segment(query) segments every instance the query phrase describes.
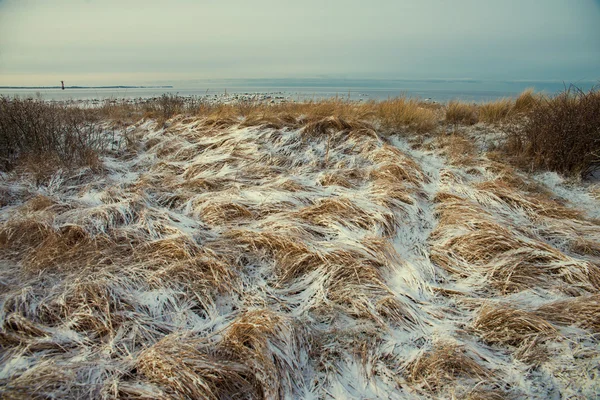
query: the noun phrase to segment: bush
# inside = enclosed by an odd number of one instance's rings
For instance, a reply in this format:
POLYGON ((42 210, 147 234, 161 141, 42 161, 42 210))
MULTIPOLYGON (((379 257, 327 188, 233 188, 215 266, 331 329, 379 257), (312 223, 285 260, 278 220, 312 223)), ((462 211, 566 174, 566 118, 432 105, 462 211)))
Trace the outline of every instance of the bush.
POLYGON ((550 98, 539 98, 527 114, 524 124, 523 129, 512 133, 507 144, 509 152, 520 156, 522 162, 526 163, 535 168, 542 168, 569 175, 579 175, 583 177, 600 167, 600 92, 597 87, 591 89, 588 93, 572 86, 559 94, 550 98))
POLYGON ((97 151, 101 150, 107 145, 99 125, 96 112, 89 110, 48 103, 40 100, 0 97, 0 170, 7 171, 12 169, 22 160, 38 160, 55 167, 68 167, 89 165, 97 159, 97 151))

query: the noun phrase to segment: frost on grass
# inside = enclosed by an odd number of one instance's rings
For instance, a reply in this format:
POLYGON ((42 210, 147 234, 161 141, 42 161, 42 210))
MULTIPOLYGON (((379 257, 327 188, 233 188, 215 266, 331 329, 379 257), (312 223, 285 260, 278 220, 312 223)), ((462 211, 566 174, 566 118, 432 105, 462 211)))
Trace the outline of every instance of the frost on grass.
POLYGON ((175 118, 162 125, 147 120, 129 128, 132 144, 125 153, 103 158, 103 172, 53 176, 46 184, 35 184, 25 173, 2 176, 0 226, 0 393, 7 398, 210 398, 507 398, 590 397, 599 391, 600 227, 590 214, 594 197, 588 196, 583 210, 523 183, 528 179, 482 156, 463 163, 461 146, 433 140, 427 151, 415 150, 403 139, 382 137, 367 123, 331 117, 309 121, 175 118))

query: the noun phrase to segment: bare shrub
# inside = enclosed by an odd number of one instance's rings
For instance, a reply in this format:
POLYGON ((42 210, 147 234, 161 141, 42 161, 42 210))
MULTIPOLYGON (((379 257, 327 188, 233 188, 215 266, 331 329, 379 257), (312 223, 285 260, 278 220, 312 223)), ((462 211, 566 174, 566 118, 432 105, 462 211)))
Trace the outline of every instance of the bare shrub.
POLYGON ((21 161, 44 161, 44 168, 69 167, 88 165, 94 165, 97 160, 97 152, 104 149, 107 145, 107 141, 101 130, 96 112, 89 110, 44 102, 40 100, 0 97, 0 169, 5 171, 13 168, 21 161))
POLYGON ((597 86, 586 92, 572 86, 559 94, 550 98, 543 98, 535 103, 527 117, 522 130, 516 130, 511 133, 507 142, 506 149, 508 153, 516 156, 515 161, 523 166, 546 169, 569 175, 578 175, 584 177, 594 170, 600 167, 600 92, 597 86))

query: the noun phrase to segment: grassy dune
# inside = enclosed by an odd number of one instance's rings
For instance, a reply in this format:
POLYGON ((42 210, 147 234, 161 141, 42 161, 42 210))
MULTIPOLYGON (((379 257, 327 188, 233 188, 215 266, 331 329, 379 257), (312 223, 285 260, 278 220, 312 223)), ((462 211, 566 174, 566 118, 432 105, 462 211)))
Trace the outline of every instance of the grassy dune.
POLYGON ((89 111, 8 99, 0 101, 0 138, 3 142, 0 212, 0 395, 6 398, 238 399, 251 398, 453 398, 476 399, 529 398, 593 398, 600 390, 600 200, 598 184, 570 180, 544 168, 579 177, 597 165, 595 131, 582 122, 574 132, 590 138, 579 163, 554 165, 538 133, 566 128, 549 117, 561 110, 594 110, 599 95, 594 91, 547 99, 527 91, 518 98, 477 106, 458 103, 435 105, 402 98, 379 103, 352 103, 332 100, 314 103, 210 105, 165 97, 154 103, 110 105, 89 111))

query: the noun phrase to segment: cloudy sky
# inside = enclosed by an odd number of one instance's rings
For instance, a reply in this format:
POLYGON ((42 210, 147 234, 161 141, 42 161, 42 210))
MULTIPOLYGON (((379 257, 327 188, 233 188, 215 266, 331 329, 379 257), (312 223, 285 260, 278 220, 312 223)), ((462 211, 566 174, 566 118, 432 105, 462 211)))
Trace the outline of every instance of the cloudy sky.
POLYGON ((498 80, 600 80, 600 0, 371 0, 43 0, 0 0, 0 85, 53 85, 62 78, 74 84, 137 84, 163 80, 219 78, 273 78, 312 77, 429 79, 434 78, 464 78, 498 80))

